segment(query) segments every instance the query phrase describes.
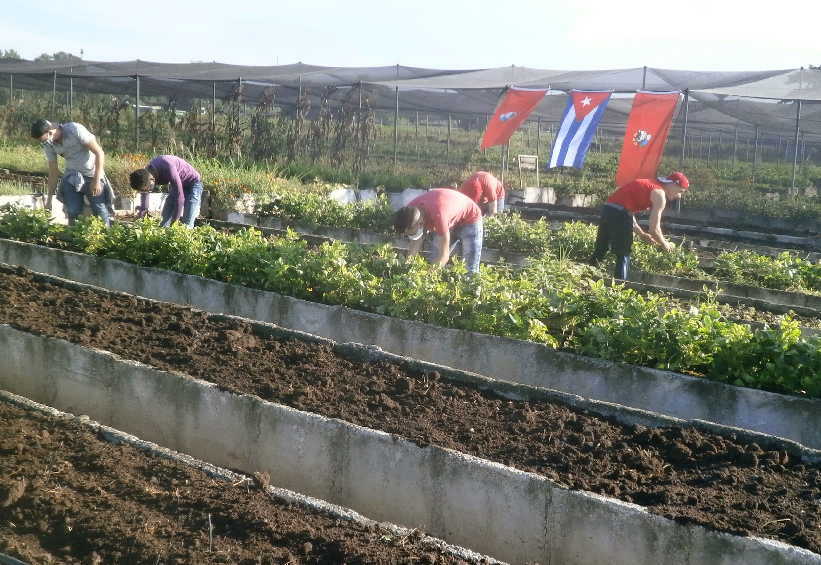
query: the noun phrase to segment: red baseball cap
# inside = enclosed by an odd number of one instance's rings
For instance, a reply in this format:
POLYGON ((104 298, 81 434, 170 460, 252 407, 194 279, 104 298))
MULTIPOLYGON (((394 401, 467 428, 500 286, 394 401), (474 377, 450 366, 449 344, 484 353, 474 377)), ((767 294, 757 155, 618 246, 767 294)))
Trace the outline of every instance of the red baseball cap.
POLYGON ((681 172, 676 171, 671 173, 665 177, 660 176, 656 179, 662 183, 670 183, 679 185, 683 189, 689 189, 689 181, 687 177, 681 172))

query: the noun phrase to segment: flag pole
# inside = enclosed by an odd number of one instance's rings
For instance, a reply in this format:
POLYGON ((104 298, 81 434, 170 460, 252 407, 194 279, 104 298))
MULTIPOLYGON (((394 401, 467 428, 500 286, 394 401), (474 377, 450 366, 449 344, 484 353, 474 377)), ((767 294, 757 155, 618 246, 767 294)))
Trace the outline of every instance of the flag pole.
MULTIPOLYGON (((689 98, 689 89, 684 89, 684 113, 682 131, 682 143, 681 148, 680 163, 679 167, 683 169, 685 158, 686 140, 688 120, 689 98)), ((677 212, 681 212, 681 204, 682 198, 680 197, 677 201, 677 212)))

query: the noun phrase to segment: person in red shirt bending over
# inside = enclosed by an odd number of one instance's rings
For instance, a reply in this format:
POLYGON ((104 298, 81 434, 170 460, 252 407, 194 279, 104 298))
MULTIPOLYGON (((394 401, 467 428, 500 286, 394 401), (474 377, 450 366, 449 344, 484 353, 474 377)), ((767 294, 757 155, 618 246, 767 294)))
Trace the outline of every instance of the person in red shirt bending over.
POLYGON ((491 173, 483 171, 477 171, 466 180, 457 190, 467 196, 479 205, 484 215, 488 216, 504 211, 505 195, 505 191, 502 182, 491 173))
POLYGON ((404 235, 410 239, 408 258, 418 254, 422 247, 425 233, 433 233, 433 262, 443 267, 448 261, 453 248, 451 244, 459 240, 462 244, 462 254, 470 273, 478 273, 483 241, 483 225, 481 212, 477 204, 464 195, 454 190, 445 188, 438 188, 429 191, 409 202, 407 206, 400 209, 394 214, 394 227, 397 233, 404 235))
POLYGON ((644 241, 654 244, 669 252, 674 246, 666 240, 661 230, 661 217, 668 201, 676 201, 689 187, 689 181, 682 172, 674 172, 666 177, 659 177, 655 180, 645 179, 637 179, 620 187, 611 195, 603 206, 597 234, 596 246, 590 263, 596 265, 601 262, 610 247, 616 255, 615 278, 627 279, 632 243, 632 233, 636 233, 644 241), (650 209, 649 228, 647 232, 643 231, 635 219, 635 214, 650 209))

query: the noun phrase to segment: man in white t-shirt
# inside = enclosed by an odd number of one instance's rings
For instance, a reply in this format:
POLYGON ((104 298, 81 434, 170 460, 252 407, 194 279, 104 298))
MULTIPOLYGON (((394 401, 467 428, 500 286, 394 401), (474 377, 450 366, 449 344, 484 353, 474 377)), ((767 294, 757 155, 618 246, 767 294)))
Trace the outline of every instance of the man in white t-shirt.
POLYGON ((58 201, 62 202, 69 224, 73 224, 83 211, 87 199, 92 212, 109 226, 113 192, 104 172, 105 155, 96 138, 84 125, 74 122, 68 122, 55 126, 47 120, 41 119, 34 122, 31 127, 31 136, 41 142, 49 168, 46 208, 51 210, 55 188, 58 201), (61 179, 57 161, 58 155, 64 156, 65 170, 61 179))

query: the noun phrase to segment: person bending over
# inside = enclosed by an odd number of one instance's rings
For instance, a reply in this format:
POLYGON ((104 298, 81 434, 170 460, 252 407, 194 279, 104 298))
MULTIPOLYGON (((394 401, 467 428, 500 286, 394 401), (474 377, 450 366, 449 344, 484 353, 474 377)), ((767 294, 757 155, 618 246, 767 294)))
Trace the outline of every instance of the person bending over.
POLYGON ((92 213, 102 219, 106 226, 110 225, 110 218, 113 214, 113 190, 104 172, 105 154, 95 137, 84 125, 74 122, 68 122, 56 125, 44 119, 39 119, 31 124, 31 137, 40 141, 48 166, 48 191, 45 205, 48 210, 52 209, 52 200, 55 195, 58 201, 62 202, 69 225, 73 225, 78 217, 82 214, 87 199, 92 213), (63 156, 65 169, 61 178, 58 166, 58 156, 63 156))
POLYGON ((459 192, 445 188, 437 188, 417 197, 394 214, 394 227, 397 233, 406 236, 410 240, 408 256, 412 257, 420 252, 426 233, 433 233, 433 249, 432 262, 443 267, 448 261, 456 240, 462 241, 462 254, 470 273, 476 273, 479 269, 483 239, 483 225, 481 211, 475 202, 459 192))
POLYGON ((203 188, 200 175, 193 166, 181 158, 171 155, 162 155, 153 158, 145 168, 134 171, 130 176, 130 185, 135 190, 141 192, 141 203, 138 209, 138 217, 142 217, 148 212, 148 193, 157 185, 169 185, 168 194, 161 212, 161 226, 166 227, 179 220, 185 226, 192 228, 199 213, 203 188))
POLYGON ((505 191, 502 182, 491 173, 484 171, 477 171, 466 180, 459 186, 458 191, 467 196, 479 205, 484 215, 490 216, 494 214, 503 212, 505 205, 505 191))
POLYGON ((674 246, 664 236, 661 229, 661 217, 668 201, 676 201, 690 186, 687 178, 682 172, 674 172, 666 177, 659 177, 655 180, 645 179, 636 179, 622 186, 612 193, 602 208, 597 234, 595 249, 590 263, 597 266, 611 247, 616 256, 614 276, 620 279, 627 279, 634 233, 646 242, 654 244, 669 252, 674 246), (649 228, 646 233, 636 221, 635 214, 650 209, 649 228))

